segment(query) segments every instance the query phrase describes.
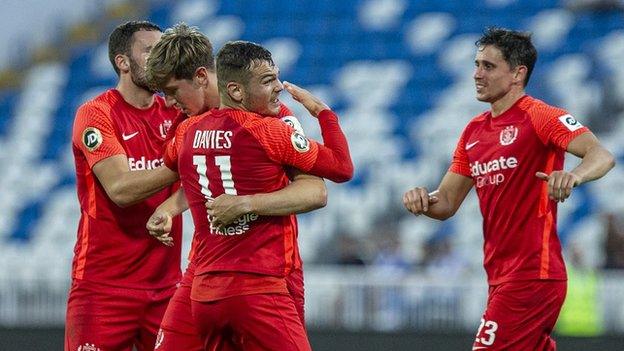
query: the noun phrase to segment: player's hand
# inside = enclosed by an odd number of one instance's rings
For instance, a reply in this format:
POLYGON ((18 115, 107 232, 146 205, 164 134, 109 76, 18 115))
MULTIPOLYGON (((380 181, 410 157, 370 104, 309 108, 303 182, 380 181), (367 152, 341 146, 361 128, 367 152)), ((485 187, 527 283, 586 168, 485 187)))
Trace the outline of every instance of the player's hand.
POLYGON ((249 196, 238 196, 223 194, 214 199, 209 199, 206 203, 207 212, 211 220, 212 226, 218 229, 222 229, 243 215, 248 213, 252 210, 249 196))
POLYGON ((581 183, 581 177, 571 172, 561 170, 559 171, 554 171, 549 175, 543 172, 536 172, 536 177, 545 181, 548 183, 548 194, 550 199, 560 202, 564 202, 571 194, 573 188, 581 183))
POLYGON ((172 217, 169 213, 162 211, 156 210, 149 219, 146 225, 146 227, 150 235, 151 235, 165 245, 170 247, 174 245, 173 243, 173 239, 170 234, 172 227, 172 217))
POLYGON ((438 192, 436 191, 429 193, 425 187, 417 187, 413 189, 406 192, 403 197, 403 203, 406 209, 410 212, 416 215, 420 215, 427 212, 429 210, 429 206, 438 202, 438 192))
POLYGON ((310 93, 309 91, 291 83, 284 81, 283 83, 284 87, 292 96, 294 100, 300 103, 309 111, 312 116, 317 117, 320 112, 329 108, 325 103, 315 96, 310 93))

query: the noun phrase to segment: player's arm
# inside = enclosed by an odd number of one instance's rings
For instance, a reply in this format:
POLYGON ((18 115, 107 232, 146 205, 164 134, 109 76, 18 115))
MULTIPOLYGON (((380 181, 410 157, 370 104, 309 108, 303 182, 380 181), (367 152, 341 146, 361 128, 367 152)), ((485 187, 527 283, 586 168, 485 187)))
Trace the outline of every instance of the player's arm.
POLYGON ((562 170, 552 172, 550 175, 542 172, 537 172, 536 176, 543 180, 548 182, 549 197, 554 200, 562 202, 569 197, 574 187, 586 182, 598 179, 605 175, 615 164, 615 158, 608 150, 604 148, 594 134, 588 131, 575 137, 567 146, 567 151, 582 159, 580 164, 569 172, 562 170))
POLYGON ((318 118, 324 145, 319 145, 319 153, 315 163, 307 172, 339 183, 349 181, 353 176, 354 169, 348 147, 346 137, 342 131, 339 124, 337 115, 323 102, 308 91, 288 82, 284 82, 284 86, 294 99, 300 103, 309 111, 312 116, 318 118))
POLYGON ((119 155, 111 156, 98 162, 92 167, 93 171, 109 197, 115 204, 121 207, 126 207, 139 202, 145 199, 173 183, 178 179, 178 174, 165 167, 160 167, 150 170, 129 171, 127 155, 119 155))
POLYGON ((471 178, 449 171, 443 178, 438 188, 434 191, 429 193, 426 187, 417 187, 406 192, 403 197, 403 203, 407 210, 416 215, 423 214, 431 218, 442 220, 448 219, 454 215, 469 192, 473 185, 473 181, 471 178))
POLYGON ((166 200, 158 206, 147 222, 146 228, 150 234, 167 246, 173 246, 173 239, 168 235, 171 231, 173 218, 188 209, 189 207, 186 197, 182 188, 180 188, 166 200))
POLYGON ((103 187, 109 198, 120 207, 125 207, 145 199, 178 179, 176 174, 164 168, 131 172, 129 168, 126 153, 116 136, 110 115, 100 106, 89 103, 81 106, 77 111, 73 129, 72 143, 81 150, 91 169, 103 187))
POLYGON ((280 216, 308 212, 325 206, 327 202, 327 192, 325 184, 322 178, 317 177, 294 170, 293 180, 289 185, 282 189, 269 193, 239 196, 223 194, 213 200, 206 203, 207 211, 212 218, 211 222, 214 226, 219 227, 226 225, 243 215, 249 213, 254 213, 259 215, 280 216))

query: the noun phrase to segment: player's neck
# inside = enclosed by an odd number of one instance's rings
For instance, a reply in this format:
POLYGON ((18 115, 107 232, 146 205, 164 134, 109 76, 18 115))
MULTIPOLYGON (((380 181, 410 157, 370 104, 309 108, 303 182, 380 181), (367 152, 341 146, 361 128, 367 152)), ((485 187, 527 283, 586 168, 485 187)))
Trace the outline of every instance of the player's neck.
POLYGON ((121 79, 118 84, 116 88, 122 96, 125 101, 129 104, 139 109, 145 109, 151 107, 154 101, 154 94, 151 92, 143 88, 139 87, 132 82, 128 82, 122 79, 121 79))
POLYGON ((245 111, 249 111, 248 110, 242 103, 238 103, 234 102, 235 101, 221 99, 219 106, 219 109, 233 109, 245 111))
POLYGON ((496 101, 491 103, 491 114, 493 118, 497 117, 504 113, 510 108, 521 98, 526 94, 523 88, 519 90, 512 90, 508 93, 496 101))

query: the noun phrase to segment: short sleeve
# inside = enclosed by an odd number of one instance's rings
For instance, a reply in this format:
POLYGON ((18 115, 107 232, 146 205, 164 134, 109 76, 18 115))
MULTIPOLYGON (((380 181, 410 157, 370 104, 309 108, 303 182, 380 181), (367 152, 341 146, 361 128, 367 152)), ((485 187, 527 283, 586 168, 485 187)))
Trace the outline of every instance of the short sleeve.
POLYGON ((563 109, 556 108, 545 104, 541 104, 534 107, 530 110, 530 114, 531 122, 540 140, 546 145, 550 144, 566 151, 568 145, 573 139, 579 135, 589 131, 589 129, 581 124, 576 118, 563 109))
POLYGON ((289 165, 307 172, 313 167, 319 152, 319 146, 317 142, 309 139, 302 133, 297 131, 291 126, 276 118, 264 118, 254 125, 247 127, 251 134, 255 136, 267 153, 270 159, 281 164, 289 165))
POLYGON ((74 123, 72 137, 72 142, 76 147, 82 151, 88 163, 90 168, 98 162, 109 157, 120 154, 127 154, 115 134, 113 125, 109 115, 100 108, 92 104, 85 104, 78 109, 74 123))
POLYGON ((468 177, 471 177, 471 173, 470 168, 468 156, 465 147, 465 138, 466 130, 464 130, 456 146, 456 148, 453 154, 453 158, 450 166, 448 171, 455 173, 468 177))

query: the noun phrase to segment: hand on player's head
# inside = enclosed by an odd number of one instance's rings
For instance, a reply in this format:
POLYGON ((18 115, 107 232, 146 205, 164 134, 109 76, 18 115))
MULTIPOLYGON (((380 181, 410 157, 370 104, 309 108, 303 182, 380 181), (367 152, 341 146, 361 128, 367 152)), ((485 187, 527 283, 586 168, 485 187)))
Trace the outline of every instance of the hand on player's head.
POLYGON ((309 111, 312 116, 317 117, 320 112, 327 109, 330 109, 326 104, 307 90, 300 87, 289 82, 284 81, 283 84, 284 88, 291 94, 294 100, 300 103, 309 111))
POLYGON ((438 202, 437 191, 429 193, 427 189, 423 187, 417 187, 413 189, 406 192, 403 197, 403 203, 406 209, 413 214, 418 215, 425 213, 429 210, 429 206, 438 202))
POLYGON ((550 199, 559 202, 564 202, 571 194, 573 188, 581 183, 581 178, 577 175, 571 172, 561 171, 554 171, 549 175, 543 172, 536 172, 536 177, 545 181, 548 183, 548 194, 550 199))

